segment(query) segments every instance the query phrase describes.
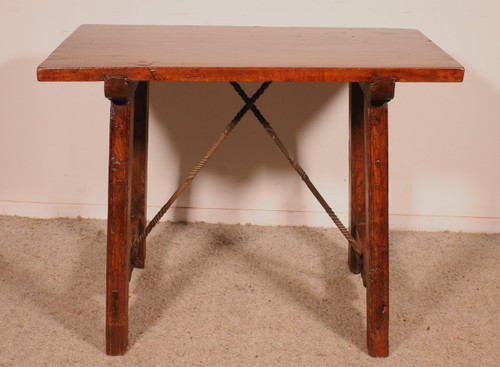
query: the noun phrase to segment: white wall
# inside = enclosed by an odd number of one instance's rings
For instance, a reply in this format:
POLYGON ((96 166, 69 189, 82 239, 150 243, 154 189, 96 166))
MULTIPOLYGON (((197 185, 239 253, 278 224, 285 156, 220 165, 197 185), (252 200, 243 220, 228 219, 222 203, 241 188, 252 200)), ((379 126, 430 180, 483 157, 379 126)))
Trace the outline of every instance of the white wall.
MULTIPOLYGON (((128 0, 54 0, 48 1, 0 0, 0 214, 46 217, 77 216, 106 218, 109 101, 104 98, 102 83, 40 83, 36 81, 36 66, 81 23, 169 24, 365 27, 398 27, 419 29, 466 67, 464 84, 398 84, 395 98, 390 104, 390 219, 392 228, 416 230, 448 230, 500 232, 500 119, 497 111, 500 94, 499 2, 494 0, 373 1, 235 0, 136 1, 128 0)), ((330 225, 329 219, 252 118, 248 116, 203 171, 167 218, 245 223, 330 225)), ((258 104, 281 134, 315 183, 342 218, 346 221, 348 200, 347 131, 347 86, 343 84, 274 84, 258 104)), ((164 203, 181 179, 241 106, 237 96, 227 84, 156 83, 152 85, 150 133, 149 210, 150 216, 164 203)))

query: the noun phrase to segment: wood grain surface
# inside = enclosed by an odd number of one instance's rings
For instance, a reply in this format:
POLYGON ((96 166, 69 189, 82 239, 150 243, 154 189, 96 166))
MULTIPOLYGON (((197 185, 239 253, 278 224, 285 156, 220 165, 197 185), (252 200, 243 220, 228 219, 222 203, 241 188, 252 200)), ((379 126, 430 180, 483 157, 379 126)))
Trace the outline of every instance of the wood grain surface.
POLYGON ((388 172, 389 159, 388 150, 388 102, 394 98, 395 84, 394 80, 388 79, 382 79, 372 83, 361 83, 360 86, 363 91, 365 108, 365 194, 366 218, 366 249, 363 259, 364 274, 366 283, 367 309, 367 342, 370 355, 376 357, 387 357, 389 353, 389 249, 388 172))
POLYGON ((128 330, 129 320, 128 315, 129 279, 131 268, 130 260, 131 238, 131 210, 133 143, 133 128, 134 98, 137 82, 128 82, 123 79, 111 78, 105 81, 105 95, 111 101, 110 122, 110 146, 109 165, 108 210, 106 292, 106 353, 112 355, 123 355, 126 351, 128 340, 128 330))
MULTIPOLYGON (((352 235, 356 238, 357 231, 357 227, 366 224, 366 206, 365 189, 366 185, 365 174, 365 110, 364 95, 362 90, 358 83, 350 83, 349 86, 349 146, 350 178, 350 204, 349 227, 352 235)), ((355 252, 353 247, 349 244, 348 257, 349 270, 355 274, 359 274, 362 269, 362 258, 355 252)))
POLYGON ((392 78, 400 82, 459 82, 463 80, 464 68, 416 29, 313 28, 250 27, 228 26, 143 26, 121 25, 82 25, 59 46, 38 68, 38 80, 43 81, 102 81, 108 76, 119 76, 130 80, 189 81, 337 81, 346 82, 369 81, 375 78, 392 78))

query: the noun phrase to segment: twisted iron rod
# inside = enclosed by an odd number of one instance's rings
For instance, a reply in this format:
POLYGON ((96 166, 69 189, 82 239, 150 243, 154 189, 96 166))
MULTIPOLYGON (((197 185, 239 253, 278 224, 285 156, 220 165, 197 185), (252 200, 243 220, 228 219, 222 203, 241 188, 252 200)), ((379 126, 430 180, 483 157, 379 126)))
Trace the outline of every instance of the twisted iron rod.
POLYGON ((268 81, 263 83, 251 98, 247 98, 244 105, 227 126, 219 138, 210 148, 203 158, 198 162, 178 188, 150 222, 145 229, 132 244, 131 254, 132 259, 136 256, 139 246, 144 240, 166 212, 191 182, 210 158, 223 142, 225 139, 251 107, 270 85, 272 81, 268 81))
MULTIPOLYGON (((285 156, 316 198, 347 240, 352 244, 355 251, 360 255, 362 254, 362 250, 357 242, 343 224, 313 184, 303 169, 293 157, 280 139, 275 131, 259 110, 255 105, 251 105, 250 109, 261 124, 285 156)), ((231 84, 236 91, 247 104, 250 99, 240 85, 236 82, 231 82, 231 84)))

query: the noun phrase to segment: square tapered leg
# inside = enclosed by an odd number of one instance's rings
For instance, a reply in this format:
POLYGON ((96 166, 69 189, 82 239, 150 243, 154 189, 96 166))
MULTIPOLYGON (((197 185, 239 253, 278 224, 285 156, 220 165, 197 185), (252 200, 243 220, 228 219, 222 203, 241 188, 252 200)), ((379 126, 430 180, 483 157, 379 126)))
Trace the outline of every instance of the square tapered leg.
MULTIPOLYGON (((134 112, 133 145, 132 189, 132 203, 131 220, 132 242, 145 230, 147 217, 147 170, 148 148, 148 108, 149 82, 139 82, 135 91, 134 112)), ((144 268, 146 255, 146 238, 141 243, 137 244, 137 249, 133 255, 132 262, 133 266, 137 268, 144 268)))
MULTIPOLYGON (((352 237, 356 238, 361 227, 366 225, 365 182, 365 129, 364 96, 362 89, 358 83, 350 83, 349 88, 349 150, 350 172, 350 207, 349 226, 352 237)), ((355 274, 359 274, 362 269, 362 257, 356 252, 351 244, 349 244, 348 251, 348 263, 350 271, 355 274)))
POLYGON ((388 114, 387 105, 394 95, 395 80, 391 79, 377 79, 370 82, 360 83, 352 83, 350 87, 350 107, 351 111, 350 134, 351 178, 351 207, 350 222, 351 230, 363 245, 363 256, 358 256, 350 247, 348 262, 351 271, 355 273, 361 272, 366 286, 367 310, 367 342, 370 355, 376 357, 386 357, 389 353, 389 252, 388 209, 388 114))
POLYGON ((137 83, 131 83, 119 78, 112 78, 105 81, 105 95, 111 101, 110 122, 109 186, 108 191, 107 263, 106 280, 106 352, 110 355, 123 355, 126 351, 128 339, 128 297, 130 266, 131 230, 132 161, 133 151, 134 100, 135 90, 137 83))

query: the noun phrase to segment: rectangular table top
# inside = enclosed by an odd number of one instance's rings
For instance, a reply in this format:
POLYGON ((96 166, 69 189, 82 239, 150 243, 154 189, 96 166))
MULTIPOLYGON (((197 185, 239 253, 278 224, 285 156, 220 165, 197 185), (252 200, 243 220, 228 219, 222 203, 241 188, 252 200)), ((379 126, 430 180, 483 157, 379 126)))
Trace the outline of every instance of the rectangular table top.
POLYGON ((39 81, 102 81, 107 76, 121 76, 130 80, 189 81, 316 81, 351 82, 369 81, 378 77, 389 77, 401 82, 459 82, 463 80, 464 68, 436 45, 417 30, 403 29, 252 27, 232 26, 144 26, 122 25, 82 25, 73 33, 38 67, 37 73, 39 81))

